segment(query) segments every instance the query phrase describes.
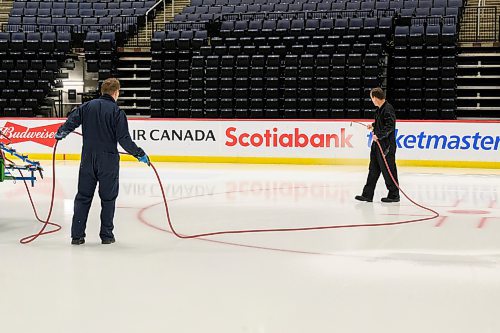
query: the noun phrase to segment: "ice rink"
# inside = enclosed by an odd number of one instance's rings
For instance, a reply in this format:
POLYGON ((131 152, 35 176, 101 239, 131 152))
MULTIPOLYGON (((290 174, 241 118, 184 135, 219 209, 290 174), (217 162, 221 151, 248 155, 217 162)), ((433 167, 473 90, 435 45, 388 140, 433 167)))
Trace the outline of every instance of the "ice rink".
MULTIPOLYGON (((2 332, 68 332, 257 333, 447 333, 500 333, 500 170, 421 168, 400 167, 399 174, 401 185, 414 200, 438 211, 441 217, 431 221, 402 225, 297 232, 225 235, 185 240, 176 238, 169 230, 159 188, 152 171, 140 163, 122 162, 119 195, 115 220, 115 245, 101 245, 98 237, 100 205, 97 194, 90 214, 85 245, 70 246, 70 227, 78 175, 78 162, 58 162, 57 167, 57 191, 52 221, 64 226, 60 232, 42 237, 28 245, 21 245, 18 240, 37 231, 41 226, 35 219, 22 183, 5 182, 0 184, 0 328, 2 332)), ((172 221, 179 233, 186 234, 255 228, 285 228, 393 222, 432 215, 404 199, 395 205, 379 202, 387 193, 381 178, 373 203, 356 202, 354 196, 361 193, 367 174, 366 166, 314 166, 157 163, 157 167, 166 188, 172 221)), ((46 217, 51 191, 51 162, 44 161, 46 179, 37 182, 33 194, 42 217, 46 217)))

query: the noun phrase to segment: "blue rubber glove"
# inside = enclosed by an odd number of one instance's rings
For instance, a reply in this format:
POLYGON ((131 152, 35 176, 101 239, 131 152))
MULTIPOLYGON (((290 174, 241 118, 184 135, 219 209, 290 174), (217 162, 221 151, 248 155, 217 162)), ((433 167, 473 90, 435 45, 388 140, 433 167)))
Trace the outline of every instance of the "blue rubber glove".
POLYGON ((150 161, 148 156, 146 155, 148 154, 144 154, 143 156, 138 158, 138 161, 146 164, 149 166, 150 166, 150 161))

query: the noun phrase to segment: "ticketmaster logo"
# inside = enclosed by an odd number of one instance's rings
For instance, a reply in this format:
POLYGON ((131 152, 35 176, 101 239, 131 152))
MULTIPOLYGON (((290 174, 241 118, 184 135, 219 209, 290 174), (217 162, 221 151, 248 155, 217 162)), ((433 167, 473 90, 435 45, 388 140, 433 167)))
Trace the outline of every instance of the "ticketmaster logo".
MULTIPOLYGON (((500 136, 481 135, 479 131, 472 135, 449 135, 427 134, 424 130, 417 135, 413 135, 399 134, 398 130, 395 131, 397 148, 414 149, 431 149, 454 150, 483 150, 487 151, 492 150, 499 150, 500 144, 500 136)), ((368 141, 368 146, 371 146, 373 139, 373 135, 371 132, 367 135, 368 141)))

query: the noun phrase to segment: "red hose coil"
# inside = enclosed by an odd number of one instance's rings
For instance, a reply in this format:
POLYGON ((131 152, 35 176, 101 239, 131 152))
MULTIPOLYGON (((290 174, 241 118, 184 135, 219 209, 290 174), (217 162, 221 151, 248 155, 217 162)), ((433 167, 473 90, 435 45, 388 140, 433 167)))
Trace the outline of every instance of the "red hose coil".
MULTIPOLYGON (((431 208, 419 204, 409 197, 401 188, 390 171, 389 167, 381 146, 377 139, 376 142, 381 153, 392 180, 404 196, 412 203, 418 207, 434 214, 431 216, 415 219, 391 222, 379 223, 349 224, 292 228, 251 229, 218 231, 212 232, 189 235, 185 235, 178 233, 175 229, 171 220, 168 204, 164 189, 163 184, 156 168, 152 162, 151 165, 156 177, 161 190, 167 221, 170 229, 175 236, 182 239, 187 239, 228 234, 258 233, 271 232, 292 232, 318 230, 348 228, 374 227, 399 225, 427 221, 439 217, 439 213, 431 208)), ((20 242, 24 244, 30 243, 37 239, 39 236, 54 233, 60 230, 61 226, 50 221, 54 203, 56 174, 55 163, 55 159, 58 141, 57 140, 53 150, 52 163, 53 167, 52 174, 53 175, 52 184, 51 201, 49 211, 46 219, 42 221, 39 217, 26 181, 24 183, 34 212, 37 220, 43 223, 43 225, 39 232, 21 239, 20 242), (48 225, 54 226, 56 228, 45 232, 48 225)), ((367 127, 363 123, 355 122, 357 123, 367 127)), ((120 152, 120 154, 128 154, 120 152)))

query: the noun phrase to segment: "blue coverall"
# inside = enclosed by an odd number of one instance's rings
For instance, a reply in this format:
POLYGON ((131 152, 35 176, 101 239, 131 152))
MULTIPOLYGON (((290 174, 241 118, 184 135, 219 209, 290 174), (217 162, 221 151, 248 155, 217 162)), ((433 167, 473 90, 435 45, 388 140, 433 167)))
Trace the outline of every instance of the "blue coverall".
POLYGON ((120 159, 117 147, 117 142, 128 153, 137 158, 143 157, 146 153, 133 142, 129 133, 127 118, 125 114, 110 95, 104 94, 103 96, 83 104, 70 113, 66 122, 59 128, 57 133, 64 138, 78 127, 82 125, 83 143, 78 183, 78 191, 74 204, 74 214, 72 222, 71 235, 72 239, 84 238, 87 220, 89 211, 97 184, 99 181, 99 193, 102 208, 100 217, 101 221, 100 238, 104 240, 114 239, 113 231, 114 227, 113 222, 115 210, 115 203, 119 190, 119 163, 120 159))

